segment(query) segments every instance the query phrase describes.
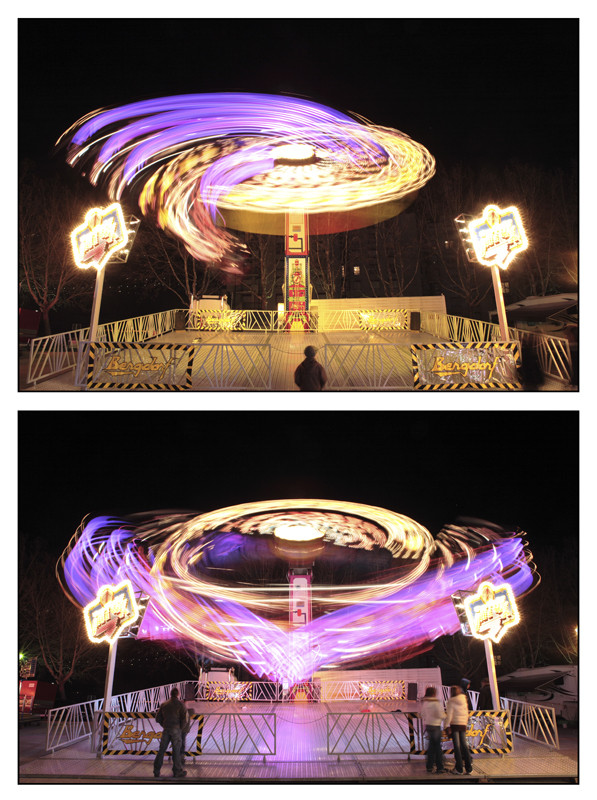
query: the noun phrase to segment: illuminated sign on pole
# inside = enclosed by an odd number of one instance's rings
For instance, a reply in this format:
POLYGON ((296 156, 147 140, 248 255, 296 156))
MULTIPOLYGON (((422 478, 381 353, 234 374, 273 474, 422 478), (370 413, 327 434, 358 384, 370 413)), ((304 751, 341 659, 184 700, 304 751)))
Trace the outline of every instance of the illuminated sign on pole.
POLYGON ((472 634, 475 638, 485 640, 490 639, 496 643, 500 641, 508 629, 518 623, 520 619, 514 595, 509 584, 503 584, 497 587, 489 582, 483 582, 476 593, 462 599, 472 634))
POLYGON ((505 270, 517 254, 528 247, 528 242, 524 231, 520 214, 517 208, 513 206, 503 210, 494 205, 487 205, 480 218, 472 221, 468 225, 470 236, 478 263, 491 267, 496 265, 505 270))
POLYGON ((95 208, 89 210, 86 214, 84 223, 73 230, 71 234, 71 239, 75 263, 79 268, 87 269, 92 266, 96 266, 96 277, 89 332, 89 342, 96 340, 104 277, 104 266, 114 255, 126 247, 129 236, 120 204, 115 203, 104 209, 95 208))
POLYGON ((96 598, 84 608, 84 616, 89 639, 93 642, 99 643, 103 641, 114 642, 123 630, 137 619, 139 612, 131 583, 126 580, 116 586, 105 586, 100 589, 96 598))
POLYGON ((509 628, 517 624, 520 620, 514 594, 509 584, 505 583, 495 587, 491 582, 486 581, 481 583, 476 592, 459 593, 458 602, 464 609, 470 630, 470 635, 484 641, 489 681, 492 698, 493 710, 499 710, 500 703, 492 641, 498 643, 509 628))
MULTIPOLYGON (((111 708, 113 680, 117 651, 118 639, 124 628, 135 622, 139 615, 139 610, 136 602, 132 585, 128 579, 117 585, 106 585, 100 588, 96 598, 84 608, 84 617, 88 635, 91 642, 100 643, 104 641, 109 642, 109 652, 107 666, 103 706, 97 721, 99 727, 105 715, 111 708)), ((101 747, 101 737, 98 737, 98 758, 102 758, 101 747)))
POLYGON ((105 209, 91 208, 86 214, 84 223, 73 230, 71 234, 71 239, 75 263, 80 267, 86 269, 93 266, 99 271, 115 253, 126 246, 128 239, 128 233, 120 204, 115 203, 105 209))
POLYGON ((503 341, 510 341, 500 275, 500 269, 505 269, 517 254, 527 248, 528 244, 518 209, 512 206, 503 210, 495 205, 487 205, 483 211, 482 216, 467 223, 464 214, 455 219, 469 259, 471 261, 469 241, 472 245, 476 260, 481 264, 490 267, 500 327, 500 334, 503 341), (464 236, 465 225, 468 229, 470 241, 464 236))

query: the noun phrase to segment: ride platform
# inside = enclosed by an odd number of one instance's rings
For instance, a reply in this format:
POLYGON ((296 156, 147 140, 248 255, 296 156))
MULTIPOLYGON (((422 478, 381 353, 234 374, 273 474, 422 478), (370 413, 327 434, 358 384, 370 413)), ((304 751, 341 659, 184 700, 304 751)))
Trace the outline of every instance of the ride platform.
MULTIPOLYGON (((165 761, 160 779, 153 778, 153 756, 122 755, 98 757, 90 748, 90 740, 84 740, 51 753, 45 753, 45 727, 20 730, 19 783, 24 784, 77 784, 86 783, 135 784, 158 783, 293 783, 393 784, 398 783, 548 783, 573 784, 578 782, 578 743, 576 729, 561 730, 559 750, 515 736, 513 751, 504 755, 476 754, 473 758, 473 771, 470 775, 453 773, 427 774, 425 767, 425 756, 405 754, 329 755, 327 713, 357 713, 362 711, 362 703, 350 701, 324 703, 249 703, 244 710, 241 703, 189 703, 195 712, 272 713, 276 715, 276 752, 272 755, 253 754, 240 756, 218 755, 212 752, 186 760, 187 776, 183 779, 173 779, 170 761, 165 761)), ((400 710, 415 710, 416 703, 403 702, 400 710)), ((375 704, 373 711, 387 711, 383 704, 375 704)), ((446 756, 447 768, 453 769, 453 758, 446 756)))

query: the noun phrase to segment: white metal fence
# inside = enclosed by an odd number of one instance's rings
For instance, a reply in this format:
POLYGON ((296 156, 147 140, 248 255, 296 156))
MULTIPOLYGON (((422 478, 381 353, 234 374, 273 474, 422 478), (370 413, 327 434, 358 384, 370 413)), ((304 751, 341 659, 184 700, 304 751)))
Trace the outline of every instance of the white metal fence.
POLYGON ((364 331, 401 330, 406 330, 410 328, 411 312, 405 309, 377 309, 373 307, 369 309, 346 309, 320 310, 318 316, 318 330, 323 332, 360 330, 364 331))
MULTIPOLYGON (((293 330, 293 325, 287 312, 251 310, 244 311, 218 310, 189 312, 186 308, 167 311, 104 324, 98 327, 98 342, 144 342, 179 328, 198 330, 283 332, 293 330)), ((338 350, 329 350, 329 367, 332 373, 330 388, 397 389, 412 389, 412 379, 407 380, 406 364, 410 375, 410 354, 408 348, 397 345, 334 345, 338 350)), ((76 366, 79 345, 88 338, 89 328, 33 339, 30 345, 26 384, 34 384, 72 369, 76 366)), ((372 309, 337 310, 309 314, 307 329, 321 332, 364 330, 405 330, 410 328, 411 312, 403 309, 372 309)), ((577 381, 569 343, 567 339, 510 328, 510 336, 534 352, 543 375, 564 385, 577 381)), ((444 340, 461 342, 500 341, 499 326, 486 322, 432 312, 421 312, 421 329, 444 340)), ((208 383, 214 388, 236 388, 234 383, 223 386, 220 378, 209 378, 208 383)), ((221 350, 220 357, 230 363, 235 360, 234 353, 221 350)), ((253 388, 269 388, 259 382, 253 388)))
POLYGON ((310 312, 293 312, 266 310, 231 310, 227 309, 203 310, 199 309, 188 313, 187 328, 191 330, 226 331, 254 331, 277 332, 290 332, 295 329, 311 331, 316 331, 320 329, 317 314, 310 312))
POLYGON ((91 369, 88 365, 89 357, 89 342, 82 341, 79 345, 79 352, 73 384, 80 387, 92 386, 109 387, 115 390, 123 386, 127 388, 139 382, 133 375, 132 366, 138 365, 141 370, 148 356, 163 359, 164 371, 157 380, 157 385, 170 384, 186 387, 187 373, 191 372, 191 388, 195 390, 267 390, 272 389, 271 344, 245 343, 190 345, 174 345, 171 350, 166 345, 156 354, 150 345, 140 342, 137 350, 131 351, 130 344, 123 340, 110 343, 108 347, 95 355, 91 369), (126 350, 127 366, 132 365, 128 377, 113 377, 110 362, 113 357, 120 358, 121 352, 126 350))
POLYGON ((321 311, 293 312, 266 310, 195 310, 188 315, 187 328, 194 330, 219 330, 289 332, 296 329, 325 332, 335 331, 372 330, 407 330, 410 326, 411 312, 405 309, 380 309, 373 307, 369 309, 338 309, 321 311))
POLYGON ((327 751, 329 755, 375 755, 406 754, 410 753, 410 724, 406 715, 399 713, 381 713, 373 712, 341 713, 327 712, 327 751))
MULTIPOLYGON (((178 688, 182 698, 202 701, 277 702, 294 701, 325 702, 368 699, 363 694, 365 684, 361 681, 326 681, 307 685, 312 689, 295 692, 276 683, 252 681, 231 683, 184 681, 112 697, 110 710, 125 712, 152 712, 169 698, 172 687, 178 688)), ((98 699, 85 703, 49 710, 46 749, 52 751, 90 737, 92 750, 97 749, 103 699, 98 699)), ((328 752, 347 753, 357 739, 366 733, 369 742, 375 742, 379 732, 385 729, 390 747, 402 747, 403 725, 397 726, 384 713, 368 712, 337 714, 328 726, 328 752)), ((559 742, 555 711, 551 708, 502 697, 499 702, 502 709, 509 712, 513 734, 559 749, 559 742)), ((232 748, 226 745, 227 730, 236 725, 237 734, 261 745, 255 752, 266 753, 275 752, 275 720, 261 720, 257 726, 243 728, 237 720, 222 719, 207 730, 212 738, 213 752, 227 752, 232 748)), ((367 696, 375 692, 376 684, 385 694, 388 681, 366 681, 367 696)), ((478 710, 478 692, 468 691, 473 710, 478 710)), ((449 697, 450 687, 442 686, 441 691, 444 704, 449 697)))
POLYGON ((324 345, 324 364, 328 377, 328 389, 379 390, 413 390, 413 380, 411 350, 410 345, 380 344, 328 344, 324 345))
POLYGON ((277 737, 276 718, 276 713, 244 713, 240 714, 236 713, 210 713, 204 715, 204 724, 201 740, 201 750, 203 755, 231 755, 252 754, 265 756, 276 754, 277 737))
MULTIPOLYGON (((544 376, 567 385, 576 381, 569 341, 564 338, 526 331, 515 328, 508 328, 510 339, 519 341, 523 349, 533 350, 540 369, 544 376)), ((462 342, 481 342, 502 341, 499 325, 487 322, 433 312, 421 312, 421 330, 449 341, 462 342)))
MULTIPOLYGON (((92 739, 92 749, 97 745, 96 737, 98 732, 98 720, 103 707, 103 698, 79 704, 49 710, 46 743, 46 748, 49 752, 89 737, 92 739)), ((172 688, 177 687, 184 697, 184 689, 187 682, 181 682, 120 695, 112 696, 110 711, 151 711, 159 707, 161 703, 168 699, 172 688)))
POLYGON ((257 702, 280 702, 283 698, 283 686, 277 683, 253 681, 247 682, 229 682, 204 681, 197 683, 196 700, 226 702, 239 700, 257 702))
MULTIPOLYGON (((89 339, 89 327, 38 338, 31 340, 27 375, 26 380, 27 384, 33 384, 75 368, 80 344, 89 339)), ((97 331, 97 342, 142 342, 164 334, 174 329, 177 318, 182 320, 187 311, 171 310, 99 325, 97 331)))
POLYGON ((269 344, 207 344, 195 348, 192 373, 192 384, 194 389, 211 390, 268 390, 272 388, 271 349, 269 344))
MULTIPOLYGON (((209 713, 190 714, 190 728, 185 737, 187 754, 194 756, 198 754, 205 756, 222 755, 259 755, 263 757, 276 754, 277 737, 276 714, 272 712, 260 712, 210 711, 209 713)), ((139 719, 135 714, 119 713, 107 716, 101 732, 102 742, 95 749, 108 756, 127 754, 143 756, 157 752, 155 741, 161 737, 161 728, 153 717, 154 706, 151 710, 150 718, 139 719), (134 733, 145 733, 131 741, 131 726, 140 723, 141 727, 134 733), (144 747, 147 741, 151 742, 149 747, 144 747), (123 742, 127 746, 123 752, 123 742)))
POLYGON ((559 739, 557 727, 555 709, 551 707, 537 705, 504 697, 499 699, 502 707, 510 712, 511 724, 514 733, 521 737, 559 749, 559 739))

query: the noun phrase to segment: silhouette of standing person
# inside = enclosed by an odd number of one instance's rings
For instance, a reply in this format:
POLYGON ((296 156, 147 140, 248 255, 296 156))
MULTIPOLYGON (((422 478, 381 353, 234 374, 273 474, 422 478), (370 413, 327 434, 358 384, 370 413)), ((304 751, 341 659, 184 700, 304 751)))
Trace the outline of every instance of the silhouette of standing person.
POLYGON ((163 729, 158 752, 155 758, 153 767, 154 777, 159 777, 165 753, 169 744, 171 744, 174 777, 185 777, 188 773, 182 769, 181 760, 182 732, 187 720, 187 712, 184 703, 179 700, 179 689, 173 687, 170 699, 162 704, 156 713, 155 720, 163 729))
POLYGON ((297 366, 294 375, 294 381, 301 391, 322 391, 327 381, 327 375, 324 368, 315 358, 317 351, 313 346, 309 345, 304 350, 305 359, 297 366))

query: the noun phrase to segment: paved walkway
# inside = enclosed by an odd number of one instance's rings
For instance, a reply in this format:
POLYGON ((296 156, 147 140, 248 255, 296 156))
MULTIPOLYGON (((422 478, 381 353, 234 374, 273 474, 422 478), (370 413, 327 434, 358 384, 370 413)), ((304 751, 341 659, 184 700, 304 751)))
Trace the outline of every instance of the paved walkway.
MULTIPOLYGON (((278 745, 275 756, 233 756, 204 755, 187 762, 185 783, 409 783, 578 783, 578 748, 576 730, 560 730, 560 751, 515 737, 514 751, 506 755, 474 755, 473 774, 462 776, 448 773, 443 775, 427 775, 423 756, 331 756, 327 754, 325 717, 327 712, 326 703, 298 707, 279 705, 267 707, 277 713, 278 745)), ((45 752, 45 726, 23 728, 19 732, 19 782, 23 784, 51 783, 60 784, 90 783, 135 784, 179 782, 172 778, 169 762, 165 762, 160 779, 153 778, 153 756, 110 756, 99 758, 91 752, 88 739, 50 754, 45 752)))

